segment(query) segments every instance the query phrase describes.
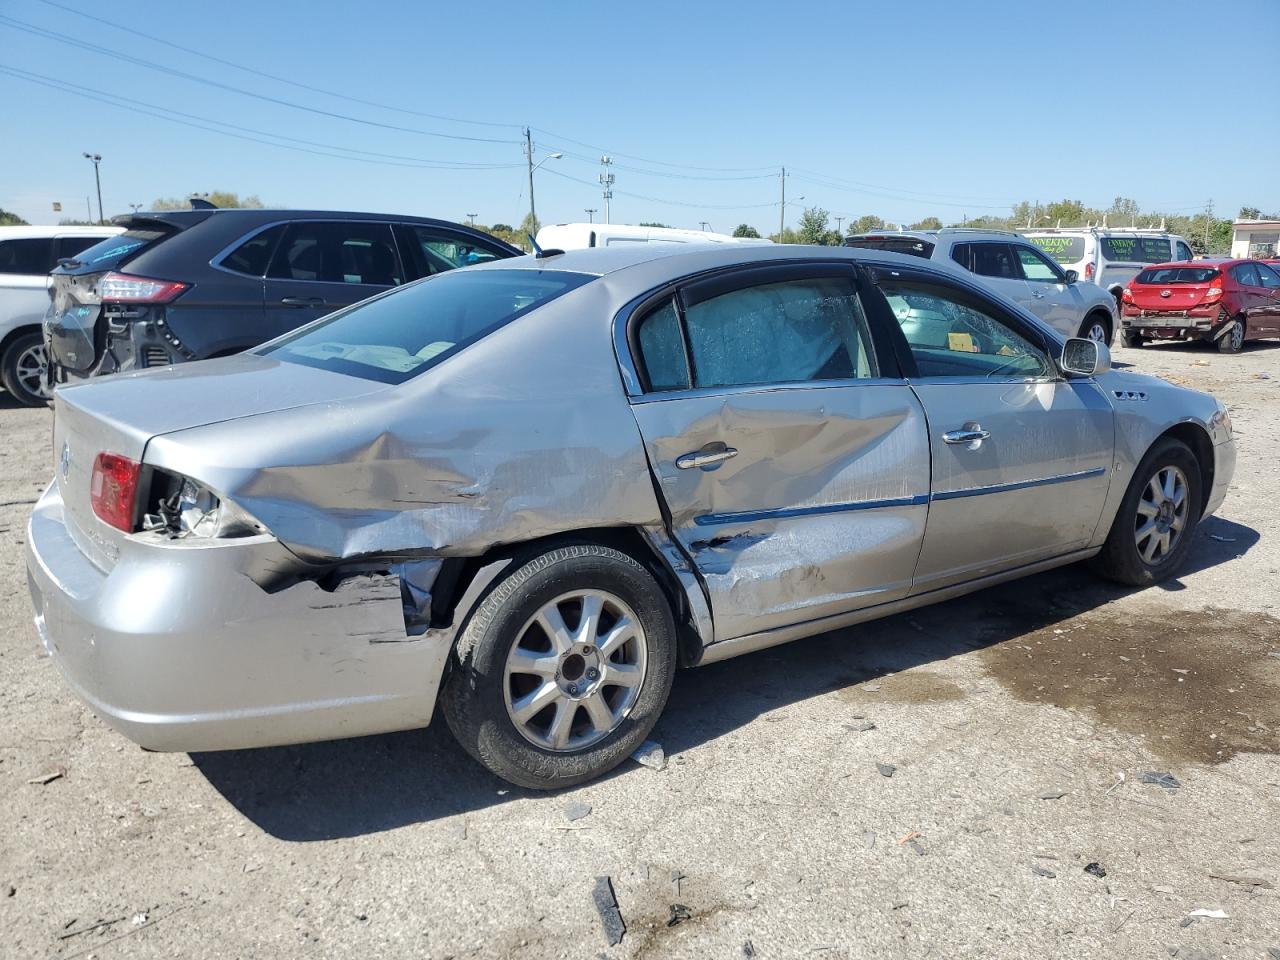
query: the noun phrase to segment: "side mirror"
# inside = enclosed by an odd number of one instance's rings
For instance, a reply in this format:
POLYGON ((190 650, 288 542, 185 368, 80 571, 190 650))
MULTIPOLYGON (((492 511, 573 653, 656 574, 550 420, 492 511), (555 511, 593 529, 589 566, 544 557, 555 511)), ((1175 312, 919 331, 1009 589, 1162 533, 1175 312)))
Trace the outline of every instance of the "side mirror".
POLYGON ((1065 342, 1059 362, 1060 370, 1069 377, 1089 377, 1104 373, 1111 369, 1111 360, 1109 348, 1103 343, 1085 338, 1070 338, 1065 342))
POLYGON ((1079 275, 1077 271, 1073 269, 1069 269, 1065 271, 1065 282, 1068 284, 1073 284, 1077 282, 1079 275))

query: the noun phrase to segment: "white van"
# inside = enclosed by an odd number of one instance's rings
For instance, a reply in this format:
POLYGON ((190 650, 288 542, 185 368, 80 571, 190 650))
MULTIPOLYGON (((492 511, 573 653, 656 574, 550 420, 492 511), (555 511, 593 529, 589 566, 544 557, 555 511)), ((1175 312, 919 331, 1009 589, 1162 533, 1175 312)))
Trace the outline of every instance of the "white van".
POLYGON ((1023 235, 1066 269, 1075 270, 1081 281, 1097 284, 1110 292, 1119 303, 1121 293, 1126 284, 1142 270, 1153 264, 1193 260, 1192 248, 1184 238, 1159 229, 1113 228, 1103 226, 1091 227, 1059 228, 1020 231, 1023 235))
POLYGON ((30 406, 44 403, 48 395, 45 375, 47 360, 41 325, 50 303, 48 275, 61 259, 70 258, 106 238, 121 233, 124 228, 111 226, 49 226, 24 225, 0 227, 0 382, 16 402, 30 406))
POLYGON ((773 241, 756 238, 738 238, 718 233, 672 228, 593 223, 568 223, 544 226, 536 236, 537 245, 544 250, 569 250, 642 243, 693 244, 768 244, 773 241))

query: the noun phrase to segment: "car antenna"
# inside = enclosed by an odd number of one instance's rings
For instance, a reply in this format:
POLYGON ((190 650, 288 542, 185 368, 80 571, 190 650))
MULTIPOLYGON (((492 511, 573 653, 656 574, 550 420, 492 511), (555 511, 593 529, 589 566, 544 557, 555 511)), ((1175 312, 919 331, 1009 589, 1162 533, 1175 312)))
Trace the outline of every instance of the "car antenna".
POLYGON ((539 246, 535 238, 531 233, 527 233, 526 235, 534 251, 535 258, 542 259, 554 256, 563 255, 565 251, 561 249, 549 249, 545 250, 539 246))

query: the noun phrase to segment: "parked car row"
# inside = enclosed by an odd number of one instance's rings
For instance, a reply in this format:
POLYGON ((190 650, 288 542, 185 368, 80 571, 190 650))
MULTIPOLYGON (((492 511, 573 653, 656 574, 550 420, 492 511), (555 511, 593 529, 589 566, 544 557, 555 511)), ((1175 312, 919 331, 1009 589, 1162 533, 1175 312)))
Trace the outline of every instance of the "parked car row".
POLYGON ((1110 370, 1109 348, 1089 323, 995 292, 981 265, 1000 259, 1028 289, 1087 294, 1036 248, 1004 236, 949 233, 900 239, 920 250, 633 243, 525 257, 447 225, 407 219, 223 213, 130 219, 125 232, 58 269, 50 334, 71 379, 53 393, 55 478, 35 507, 26 539, 29 580, 39 635, 69 683, 105 721, 151 750, 226 750, 427 726, 437 707, 463 747, 498 776, 530 788, 566 787, 611 770, 640 746, 664 708, 676 667, 703 664, 912 608, 1081 559, 1120 583, 1143 586, 1175 574, 1194 544, 1197 523, 1220 505, 1232 480, 1236 452, 1227 411, 1210 396, 1134 373, 1110 370), (266 337, 374 287, 382 292, 239 354, 148 370, 156 361, 204 356, 266 337))
POLYGON ((1216 344, 1221 353, 1238 353, 1246 341, 1280 336, 1280 274, 1268 263, 1251 260, 1226 260, 1214 262, 1192 261, 1163 264, 1144 269, 1122 291, 1123 304, 1122 337, 1125 346, 1135 347, 1151 340, 1201 340, 1216 344))

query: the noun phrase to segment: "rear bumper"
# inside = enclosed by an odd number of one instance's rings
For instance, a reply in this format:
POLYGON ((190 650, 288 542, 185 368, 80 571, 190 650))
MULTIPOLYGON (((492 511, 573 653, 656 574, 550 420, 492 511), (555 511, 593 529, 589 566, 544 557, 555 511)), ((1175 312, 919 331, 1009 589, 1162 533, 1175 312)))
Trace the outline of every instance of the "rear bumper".
POLYGON ((1214 337, 1227 325, 1219 322, 1220 306, 1216 304, 1210 307, 1185 311, 1181 315, 1149 310, 1145 311, 1127 305, 1124 309, 1121 320, 1122 329, 1129 330, 1149 339, 1197 339, 1214 337))
POLYGON ((399 579, 390 575, 351 577, 328 593, 309 580, 269 594, 242 571, 244 549, 233 542, 173 550, 144 543, 125 549, 109 574, 96 568, 75 545, 64 522, 61 497, 53 485, 34 508, 27 534, 27 567, 37 629, 43 643, 71 687, 106 722, 147 749, 189 751, 231 749, 357 736, 428 725, 449 651, 449 640, 436 633, 406 637, 399 579))

